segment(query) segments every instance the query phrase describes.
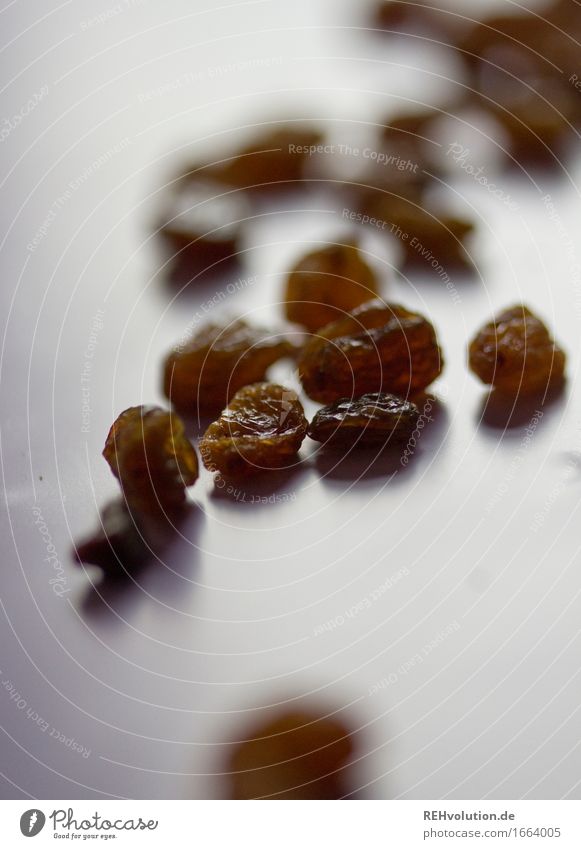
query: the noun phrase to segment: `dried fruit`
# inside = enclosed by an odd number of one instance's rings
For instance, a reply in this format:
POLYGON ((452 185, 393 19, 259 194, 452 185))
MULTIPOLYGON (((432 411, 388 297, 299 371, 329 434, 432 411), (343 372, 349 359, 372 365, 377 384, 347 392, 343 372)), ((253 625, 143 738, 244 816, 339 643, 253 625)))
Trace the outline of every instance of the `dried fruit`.
POLYGON ((397 239, 404 253, 406 267, 431 268, 438 271, 455 268, 473 269, 473 264, 464 244, 466 238, 473 230, 473 224, 464 219, 433 211, 426 207, 402 200, 398 208, 391 203, 391 231, 397 239))
POLYGON ((484 383, 492 385, 500 392, 510 394, 534 394, 543 392, 551 385, 563 381, 566 356, 553 340, 546 326, 525 305, 518 305, 504 311, 481 329, 469 347, 469 364, 471 369, 484 383))
POLYGON ((130 511, 136 514, 157 514, 179 508, 186 500, 186 488, 194 484, 198 476, 198 463, 195 450, 184 434, 184 425, 179 417, 156 407, 139 406, 130 408, 121 413, 112 426, 107 437, 103 454, 120 483, 130 511))
POLYGON ((238 188, 260 193, 278 191, 287 191, 294 188, 293 184, 302 179, 305 164, 309 157, 309 151, 322 143, 322 133, 308 125, 293 124, 265 131, 222 162, 194 169, 197 174, 238 188))
POLYGON ((175 536, 175 526, 164 519, 148 516, 144 522, 144 517, 131 512, 124 500, 116 500, 102 509, 99 529, 89 537, 75 546, 74 557, 78 563, 99 566, 107 576, 118 578, 136 573, 156 557, 160 557, 175 536))
POLYGON ((420 414, 416 405, 397 396, 381 393, 370 393, 356 399, 343 398, 318 411, 309 427, 308 434, 311 438, 328 446, 341 448, 354 446, 379 446, 406 441, 414 431, 420 414))
POLYGON ((299 361, 299 372, 305 392, 313 399, 322 403, 330 403, 344 397, 357 397, 372 392, 388 392, 405 397, 421 391, 438 377, 443 367, 443 359, 433 325, 424 317, 403 307, 376 299, 359 307, 340 320, 320 329, 317 334, 305 347, 299 361))
POLYGON ((219 183, 205 180, 193 180, 179 184, 165 213, 160 229, 181 268, 197 272, 206 270, 219 263, 236 259, 239 237, 242 224, 249 214, 248 204, 241 195, 219 183))
POLYGON ((229 762, 232 798, 240 800, 265 798, 280 799, 340 799, 350 789, 345 782, 347 762, 353 751, 353 744, 348 730, 337 720, 323 717, 309 711, 302 710, 285 712, 272 720, 254 728, 246 740, 238 745, 229 762))
POLYGON ((221 410, 240 388, 263 379, 268 368, 279 359, 293 355, 295 350, 291 342, 280 333, 274 333, 248 324, 240 319, 225 325, 208 324, 188 342, 175 348, 166 359, 164 369, 164 393, 181 411, 193 414, 198 412, 215 413, 221 410))
POLYGON ((376 275, 370 266, 362 258, 356 243, 328 246, 311 252, 302 257, 290 273, 287 283, 285 296, 286 306, 286 316, 290 321, 300 324, 313 331, 332 321, 370 299, 378 294, 376 275))
POLYGON ((218 471, 225 477, 254 474, 266 470, 284 468, 292 462, 304 439, 308 426, 302 406, 295 392, 277 384, 259 383, 242 388, 233 398, 218 420, 209 426, 200 443, 200 451, 204 465, 211 471, 218 471))

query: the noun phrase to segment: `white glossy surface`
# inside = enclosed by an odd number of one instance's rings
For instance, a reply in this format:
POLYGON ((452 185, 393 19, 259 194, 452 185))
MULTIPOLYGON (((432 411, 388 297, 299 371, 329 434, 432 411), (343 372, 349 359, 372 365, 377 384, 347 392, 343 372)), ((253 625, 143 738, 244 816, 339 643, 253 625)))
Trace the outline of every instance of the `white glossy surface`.
MULTIPOLYGON (((581 294, 576 257, 566 252, 566 235, 578 243, 578 161, 567 176, 499 177, 520 208, 513 213, 468 177, 452 171, 456 208, 473 210, 480 227, 472 244, 481 279, 457 282, 459 303, 429 279, 398 280, 389 267, 396 254, 373 232, 365 235, 392 298, 429 313, 441 334, 448 368, 434 389, 443 406, 408 469, 392 479, 371 472, 362 479, 318 472, 314 442, 304 446, 302 467, 277 490, 290 500, 267 505, 216 498, 208 472, 191 492, 200 511, 170 568, 151 569, 133 589, 99 598, 89 585, 98 575, 73 569, 70 542, 95 526, 98 508, 116 494, 116 485, 100 455, 106 431, 118 411, 135 403, 161 401, 159 361, 199 308, 196 294, 173 300, 157 274, 164 258, 150 235, 163 186, 185 154, 202 150, 204 138, 269 118, 273 95, 277 113, 332 118, 347 133, 350 121, 374 121, 406 97, 429 98, 444 90, 436 74, 456 76, 459 68, 423 43, 396 47, 345 28, 358 20, 360 5, 305 0, 218 4, 177 0, 122 3, 106 19, 94 22, 108 8, 85 2, 48 5, 44 18, 24 2, 9 4, 0 12, 4 66, 3 115, 11 115, 45 85, 49 93, 0 146, 3 347, 1 364, 2 472, 9 510, 3 516, 0 769, 3 795, 60 798, 221 796, 224 743, 237 739, 253 708, 309 693, 337 709, 353 703, 352 722, 362 727, 358 781, 371 797, 579 797, 579 600, 580 408, 577 390, 581 294), (493 310, 523 298, 546 318, 569 354, 568 391, 545 414, 528 442, 524 426, 504 432, 479 419, 485 392, 465 367, 465 342, 493 310), (82 432, 82 378, 94 315, 105 311, 91 359, 89 432, 82 432), (52 590, 47 533, 65 572, 62 598, 52 590), (87 757, 51 736, 51 727, 91 752, 87 757), (189 73, 195 75, 167 94, 146 94, 189 73), (548 217, 543 194, 552 195, 563 229, 548 217), (26 249, 47 217, 49 228, 34 251, 26 249), (107 158, 80 184, 74 182, 104 153, 107 158), (423 648, 446 630, 448 635, 430 652, 423 648), (39 533, 37 508, 48 531, 39 533), (9 681, 22 701, 10 700, 9 681)), ((220 307, 275 318, 285 270, 306 239, 335 238, 342 212, 323 196, 313 213, 303 204, 261 218, 248 232, 245 276, 259 279, 220 307)), ((205 301, 224 285, 208 284, 200 298, 205 301)))

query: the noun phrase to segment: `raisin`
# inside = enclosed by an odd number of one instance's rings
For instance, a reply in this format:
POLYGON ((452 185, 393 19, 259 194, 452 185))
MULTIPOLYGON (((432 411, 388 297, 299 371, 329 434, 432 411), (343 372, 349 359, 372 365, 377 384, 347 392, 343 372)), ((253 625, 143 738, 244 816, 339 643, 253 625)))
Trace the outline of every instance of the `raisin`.
POLYGON ((123 499, 109 503, 102 511, 99 528, 95 533, 75 546, 74 557, 78 563, 99 566, 108 577, 118 578, 139 572, 156 556, 161 556, 175 535, 175 526, 160 518, 144 517, 131 512, 123 499))
POLYGON ((536 394, 542 392, 552 385, 563 381, 566 356, 553 340, 546 326, 525 305, 518 305, 504 311, 480 330, 469 347, 469 365, 473 372, 486 384, 491 385, 503 394, 536 394))
POLYGON ((294 188, 293 184, 301 181, 304 175, 304 168, 309 156, 309 149, 320 145, 322 141, 321 133, 307 125, 296 124, 267 130, 239 149, 222 162, 194 168, 195 174, 244 190, 261 193, 271 193, 277 191, 285 191, 294 188))
POLYGON ((195 450, 184 434, 184 425, 180 418, 157 407, 138 406, 130 408, 121 413, 112 426, 107 437, 103 454, 120 483, 129 509, 136 514, 158 514, 179 508, 186 500, 186 488, 194 484, 198 476, 198 463, 195 450))
POLYGON ((311 438, 328 446, 342 448, 354 446, 378 446, 403 442, 409 439, 417 424, 420 414, 416 405, 397 396, 380 393, 370 393, 356 399, 343 398, 317 412, 309 427, 308 434, 311 438))
POLYGON ((244 741, 238 745, 229 761, 231 790, 231 797, 238 800, 266 798, 279 799, 340 799, 350 790, 345 781, 347 763, 353 751, 353 744, 349 731, 338 720, 326 718, 307 710, 283 712, 270 721, 256 726, 244 741))
POLYGON ((401 35, 418 33, 425 34, 439 41, 448 41, 454 43, 464 26, 460 15, 442 8, 438 5, 413 3, 409 4, 400 0, 380 0, 376 7, 374 17, 374 24, 377 29, 391 31, 401 35))
POLYGON ((378 294, 376 276, 373 270, 362 258, 356 243, 340 245, 332 245, 311 252, 302 257, 292 270, 288 278, 285 297, 286 305, 286 316, 290 321, 300 324, 313 331, 341 317, 343 313, 351 310, 378 294))
POLYGON ((433 325, 424 317, 405 308, 376 299, 359 307, 343 318, 319 330, 317 334, 305 347, 299 360, 299 374, 305 391, 312 399, 327 404, 345 397, 359 396, 372 392, 388 392, 402 396, 420 392, 438 377, 443 367, 443 359, 433 325))
POLYGON ((208 269, 217 264, 235 260, 238 250, 240 232, 243 221, 250 215, 248 204, 240 195, 216 182, 200 180, 180 184, 174 193, 159 227, 181 269, 196 273, 208 269))
POLYGON ((416 268, 473 269, 473 262, 465 247, 465 239, 473 230, 473 224, 465 219, 433 211, 427 207, 403 201, 396 209, 392 204, 391 217, 392 231, 398 240, 404 254, 404 266, 416 268))
POLYGON ((240 388, 263 379, 268 368, 279 359, 294 355, 295 350, 291 342, 280 333, 274 333, 250 325, 240 319, 226 325, 208 324, 188 342, 175 348, 166 359, 164 369, 164 392, 177 408, 186 413, 193 414, 200 412, 214 414, 222 409, 240 388))
POLYGON ((305 438, 308 426, 301 403, 294 392, 276 384, 259 383, 242 388, 233 398, 218 420, 209 426, 200 443, 200 451, 204 465, 211 471, 218 471, 225 477, 248 476, 265 470, 285 468, 293 460, 305 438))

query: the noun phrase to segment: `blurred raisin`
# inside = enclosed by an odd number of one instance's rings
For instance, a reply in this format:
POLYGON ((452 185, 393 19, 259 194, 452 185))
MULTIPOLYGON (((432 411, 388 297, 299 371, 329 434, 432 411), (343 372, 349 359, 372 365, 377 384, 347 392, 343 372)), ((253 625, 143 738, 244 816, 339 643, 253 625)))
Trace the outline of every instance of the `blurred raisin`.
POLYGON ((436 40, 454 44, 459 35, 464 30, 466 25, 459 14, 454 14, 453 10, 448 11, 439 4, 420 3, 408 3, 403 0, 379 0, 375 8, 374 17, 374 26, 378 29, 403 35, 410 34, 425 34, 436 40))
POLYGON ((378 294, 376 276, 373 270, 363 259, 355 243, 340 245, 331 245, 311 252, 302 257, 291 271, 287 283, 285 297, 286 316, 290 321, 300 324, 313 331, 334 320, 378 294))
POLYGON ((504 311, 480 330, 469 347, 469 365, 473 372, 485 383, 491 385, 501 392, 513 395, 543 393, 550 385, 563 381, 566 356, 553 340, 546 326, 525 305, 518 305, 504 311))
POLYGON ((310 711, 298 710, 281 713, 272 720, 255 726, 245 740, 237 746, 229 761, 231 797, 238 800, 267 798, 278 799, 340 799, 351 789, 346 782, 346 765, 353 751, 353 744, 348 730, 338 720, 326 718, 310 711))
POLYGON ((299 360, 299 372, 305 392, 313 399, 322 403, 329 403, 345 397, 358 397, 369 392, 388 392, 403 396, 420 392, 437 378, 442 371, 443 359, 434 328, 426 318, 405 308, 376 299, 359 307, 343 318, 320 329, 305 347, 299 360))
POLYGON ((107 576, 118 578, 137 573, 153 559, 161 556, 175 536, 175 525, 162 517, 145 517, 141 514, 132 513, 122 498, 106 506, 101 512, 99 528, 92 535, 75 546, 74 555, 78 563, 99 566, 107 576))
POLYGON ((213 414, 220 411, 240 388, 263 379, 268 368, 279 359, 294 355, 295 347, 280 333, 274 333, 248 324, 242 318, 226 325, 208 324, 187 342, 176 347, 166 359, 164 369, 164 392, 177 408, 186 413, 193 414, 200 412, 213 414))
POLYGON ((156 407, 137 406, 127 409, 117 418, 110 430, 102 453, 120 483, 129 509, 136 514, 157 514, 179 508, 186 500, 186 488, 194 484, 198 476, 198 463, 195 450, 184 434, 184 425, 179 417, 156 407))
POLYGON ((378 446, 406 441, 414 431, 419 417, 419 411, 416 405, 399 397, 382 393, 370 393, 356 399, 343 398, 318 411, 309 427, 308 434, 311 438, 328 446, 341 448, 354 446, 378 446))
POLYGON ((295 184, 303 179, 305 165, 309 157, 308 149, 322 143, 323 137, 321 133, 307 124, 303 125, 298 123, 263 131, 251 141, 220 162, 192 168, 195 176, 218 181, 224 184, 255 193, 285 192, 297 188, 295 184))
POLYGON ((212 472, 218 471, 225 477, 248 476, 265 470, 285 468, 292 462, 306 435, 308 424, 301 404, 295 392, 277 384, 257 383, 243 388, 237 392, 218 420, 209 426, 200 443, 200 451, 204 465, 212 472))
POLYGON ((181 271, 193 274, 209 270, 216 264, 235 260, 237 256, 241 226, 250 213, 247 202, 233 190, 217 182, 198 180, 179 185, 173 194, 160 226, 160 231, 166 240, 181 271))

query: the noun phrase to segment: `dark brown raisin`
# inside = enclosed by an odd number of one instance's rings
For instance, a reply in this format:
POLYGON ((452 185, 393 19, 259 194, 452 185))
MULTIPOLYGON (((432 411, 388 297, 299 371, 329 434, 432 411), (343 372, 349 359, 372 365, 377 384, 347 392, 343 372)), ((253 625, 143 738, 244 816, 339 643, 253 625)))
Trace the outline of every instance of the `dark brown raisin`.
POLYGON ((339 318, 345 313, 376 296, 378 292, 376 275, 373 270, 362 257, 356 243, 348 243, 328 246, 311 252, 302 257, 291 271, 286 285, 285 302, 286 317, 291 321, 300 324, 313 331, 339 318))
POLYGON ((483 382, 511 395, 540 393, 563 380, 566 358, 564 352, 557 346, 543 322, 539 319, 524 305, 518 305, 504 311, 480 330, 469 347, 469 363, 472 370, 483 382))
POLYGON ((311 438, 328 446, 340 448, 346 448, 356 445, 361 447, 391 445, 404 442, 411 436, 417 424, 420 414, 416 405, 397 396, 380 393, 370 393, 355 399, 343 398, 318 411, 309 427, 308 434, 311 438))
POLYGON ((177 346, 166 359, 164 369, 164 392, 179 410, 189 414, 204 413, 214 414, 222 409, 240 388, 264 379, 267 369, 277 360, 295 354, 295 346, 280 332, 274 333, 248 324, 240 319, 224 325, 212 324, 206 326, 185 343, 177 346))
POLYGON ((248 204, 240 194, 217 182, 199 180, 180 184, 174 193, 160 226, 160 230, 171 248, 174 261, 178 262, 182 271, 187 270, 201 278, 200 271, 211 271, 213 266, 236 259, 241 229, 244 221, 250 214, 248 204))
POLYGON ((438 377, 443 367, 443 360, 434 327, 426 318, 405 308, 376 299, 361 306, 340 320, 320 329, 305 347, 299 361, 299 374, 306 393, 312 398, 322 403, 329 403, 344 397, 357 397, 372 392, 386 392, 405 397, 420 392, 438 377))
POLYGON ((209 426, 200 443, 200 451, 204 465, 211 471, 217 471, 226 477, 249 476, 266 470, 286 468, 293 461, 306 435, 308 424, 301 404, 295 392, 277 384, 259 383, 245 387, 237 392, 218 420, 209 426))

